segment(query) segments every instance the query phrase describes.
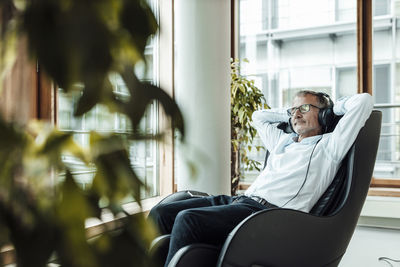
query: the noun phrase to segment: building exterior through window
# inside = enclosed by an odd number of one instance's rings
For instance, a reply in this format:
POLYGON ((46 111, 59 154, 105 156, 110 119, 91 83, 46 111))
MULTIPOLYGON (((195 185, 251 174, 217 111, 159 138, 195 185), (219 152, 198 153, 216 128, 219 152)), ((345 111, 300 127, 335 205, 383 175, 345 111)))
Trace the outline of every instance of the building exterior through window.
MULTIPOLYGON (((242 65, 242 73, 252 78, 264 94, 268 104, 273 107, 289 107, 296 91, 307 89, 328 93, 334 101, 341 97, 355 94, 357 90, 357 50, 356 27, 357 1, 353 0, 240 0, 239 13, 239 55, 241 59, 246 58, 250 61, 242 65)), ((374 174, 375 178, 400 179, 400 0, 373 0, 373 94, 376 104, 375 108, 381 110, 383 114, 382 132, 374 174)), ((263 163, 265 152, 254 149, 248 152, 251 157, 263 163)), ((245 172, 245 182, 252 182, 259 172, 245 172)), ((254 145, 261 145, 261 141, 257 140, 254 145)))

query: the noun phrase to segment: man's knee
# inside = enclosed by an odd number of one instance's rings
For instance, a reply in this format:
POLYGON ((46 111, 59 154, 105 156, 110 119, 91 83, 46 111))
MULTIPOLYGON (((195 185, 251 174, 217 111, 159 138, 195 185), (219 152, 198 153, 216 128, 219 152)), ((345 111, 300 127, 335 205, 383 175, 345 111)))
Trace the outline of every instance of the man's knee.
POLYGON ((150 210, 148 217, 148 219, 152 221, 157 227, 161 235, 162 234, 169 234, 171 231, 173 224, 174 220, 173 216, 174 216, 168 208, 168 205, 164 204, 160 204, 155 206, 150 210))
POLYGON ((198 211, 197 211, 193 209, 188 209, 179 212, 176 217, 174 227, 186 227, 190 228, 199 229, 199 228, 195 226, 201 226, 202 222, 201 223, 202 219, 198 211))
POLYGON ((155 206, 150 210, 148 217, 149 218, 156 222, 162 217, 163 217, 164 211, 164 205, 160 204, 159 204, 155 206))

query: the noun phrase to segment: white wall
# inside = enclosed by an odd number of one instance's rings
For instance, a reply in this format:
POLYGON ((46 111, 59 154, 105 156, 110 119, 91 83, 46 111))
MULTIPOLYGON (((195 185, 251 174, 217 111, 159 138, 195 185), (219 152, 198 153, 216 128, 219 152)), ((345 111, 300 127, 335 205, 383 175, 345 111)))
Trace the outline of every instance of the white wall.
POLYGON ((207 192, 213 194, 230 194, 230 0, 175 0, 176 34, 176 99, 184 115, 186 135, 186 147, 178 146, 177 168, 176 174, 178 190, 192 189, 207 192), (189 163, 195 163, 196 172, 194 174, 189 163))
MULTIPOLYGON (((343 258, 339 266, 342 267, 369 267, 390 266, 389 264, 382 261, 377 261, 381 257, 388 257, 393 259, 400 260, 400 230, 394 230, 390 229, 366 227, 358 226, 353 236, 346 253, 343 258)), ((400 263, 392 263, 392 266, 400 266, 400 263)))

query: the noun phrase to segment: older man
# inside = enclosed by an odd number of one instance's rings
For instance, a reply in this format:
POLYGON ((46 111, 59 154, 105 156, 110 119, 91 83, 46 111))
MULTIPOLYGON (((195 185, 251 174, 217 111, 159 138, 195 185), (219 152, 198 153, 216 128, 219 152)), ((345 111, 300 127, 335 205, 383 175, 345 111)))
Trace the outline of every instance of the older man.
POLYGON ((253 213, 261 210, 276 207, 284 207, 309 212, 313 206, 332 181, 338 169, 340 163, 355 140, 359 131, 364 125, 372 110, 372 97, 368 94, 359 94, 338 101, 334 107, 328 95, 311 91, 301 91, 296 94, 293 103, 293 107, 287 110, 274 109, 257 111, 253 113, 253 122, 266 148, 270 153, 267 166, 249 188, 243 196, 233 197, 224 195, 190 199, 159 205, 152 209, 149 216, 158 226, 162 234, 171 233, 170 246, 165 266, 169 263, 173 256, 181 247, 194 243, 205 243, 219 245, 223 242, 231 230, 242 220, 253 213), (329 117, 334 114, 339 115, 344 115, 335 128, 333 132, 328 132, 329 117), (295 133, 287 134, 277 128, 276 123, 289 121, 295 133))

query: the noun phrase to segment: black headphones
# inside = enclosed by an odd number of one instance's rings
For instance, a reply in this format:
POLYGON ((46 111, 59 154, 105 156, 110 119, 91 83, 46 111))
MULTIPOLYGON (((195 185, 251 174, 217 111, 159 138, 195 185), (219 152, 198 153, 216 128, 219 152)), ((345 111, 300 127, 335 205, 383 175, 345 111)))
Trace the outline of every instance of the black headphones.
MULTIPOLYGON (((322 108, 319 110, 318 117, 318 121, 321 127, 321 134, 323 134, 331 131, 332 130, 332 126, 334 122, 335 118, 335 113, 334 115, 333 108, 334 104, 329 95, 325 93, 321 92, 316 92, 318 93, 312 94, 320 98, 326 98, 328 102, 328 106, 326 108, 322 108)), ((289 124, 288 122, 291 132, 295 132, 292 125, 291 118, 289 118, 289 124)))
POLYGON ((333 106, 334 106, 333 102, 328 94, 321 92, 319 92, 315 94, 319 97, 323 97, 327 99, 328 101, 328 106, 319 110, 318 119, 319 124, 321 125, 322 133, 323 134, 329 132, 334 121, 335 115, 333 111, 333 106))

